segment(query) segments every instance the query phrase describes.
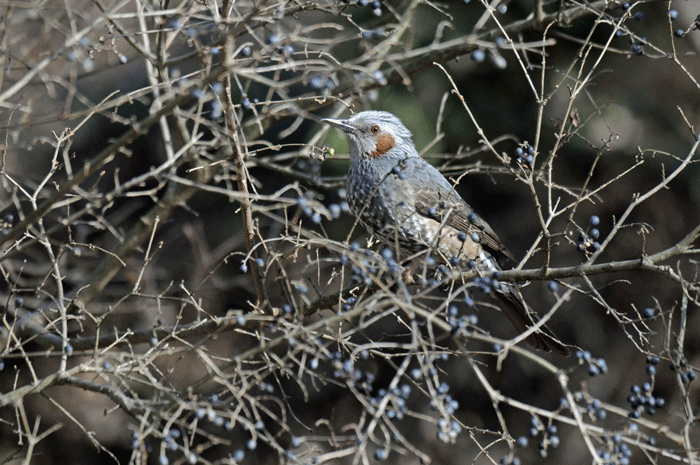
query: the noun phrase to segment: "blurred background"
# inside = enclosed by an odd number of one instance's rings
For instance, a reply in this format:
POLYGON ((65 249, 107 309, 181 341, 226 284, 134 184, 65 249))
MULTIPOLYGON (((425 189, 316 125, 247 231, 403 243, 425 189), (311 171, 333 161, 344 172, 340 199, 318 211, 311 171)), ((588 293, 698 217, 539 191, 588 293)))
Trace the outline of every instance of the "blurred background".
POLYGON ((0 14, 2 158, 1 189, 3 314, 0 383, 0 458, 7 463, 522 463, 693 463, 700 437, 694 424, 700 347, 697 262, 700 190, 697 156, 699 94, 698 27, 694 2, 445 1, 189 2, 96 2, 5 3, 0 14), (319 122, 322 117, 344 117, 368 109, 390 111, 407 126, 419 151, 457 185, 456 190, 490 224, 524 269, 582 267, 556 276, 518 280, 529 303, 541 316, 554 309, 547 325, 573 350, 570 358, 535 352, 527 346, 498 353, 516 333, 471 278, 440 286, 406 282, 382 257, 381 248, 354 220, 343 197, 349 150, 343 134, 319 122), (671 250, 644 270, 641 260, 671 250), (610 263, 605 273, 589 271, 610 263))

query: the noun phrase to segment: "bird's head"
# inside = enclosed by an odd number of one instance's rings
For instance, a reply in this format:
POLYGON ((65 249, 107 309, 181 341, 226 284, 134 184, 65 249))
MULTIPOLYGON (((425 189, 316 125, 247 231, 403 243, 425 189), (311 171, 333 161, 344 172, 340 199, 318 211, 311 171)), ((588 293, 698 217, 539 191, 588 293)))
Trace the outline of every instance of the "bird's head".
POLYGON ((363 158, 370 159, 386 156, 398 156, 405 157, 409 150, 413 148, 410 131, 406 128, 397 117, 390 113, 382 111, 363 111, 347 119, 340 119, 326 118, 321 120, 346 132, 349 143, 351 158, 359 159, 363 158), (396 148, 400 150, 391 150, 396 148))

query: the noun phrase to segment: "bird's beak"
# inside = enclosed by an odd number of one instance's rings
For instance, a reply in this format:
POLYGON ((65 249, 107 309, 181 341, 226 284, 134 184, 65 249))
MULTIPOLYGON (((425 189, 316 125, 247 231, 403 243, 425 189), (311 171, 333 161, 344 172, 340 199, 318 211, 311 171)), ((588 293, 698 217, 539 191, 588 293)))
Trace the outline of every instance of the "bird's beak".
POLYGON ((348 123, 348 121, 339 119, 331 118, 325 118, 321 120, 321 121, 326 123, 339 129, 340 129, 349 134, 353 134, 356 132, 356 128, 348 123))

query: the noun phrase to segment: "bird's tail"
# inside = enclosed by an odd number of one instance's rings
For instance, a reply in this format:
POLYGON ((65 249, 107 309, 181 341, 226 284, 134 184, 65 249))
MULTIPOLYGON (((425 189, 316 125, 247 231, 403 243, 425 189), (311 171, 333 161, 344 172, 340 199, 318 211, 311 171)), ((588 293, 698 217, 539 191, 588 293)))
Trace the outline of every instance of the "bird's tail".
MULTIPOLYGON (((514 286, 501 284, 508 289, 503 289, 504 292, 495 292, 501 304, 501 309, 519 332, 523 333, 539 321, 539 317, 535 312, 530 310, 524 300, 518 288, 514 286)), ((539 330, 526 338, 526 342, 536 349, 548 352, 554 352, 564 356, 570 355, 570 351, 554 334, 551 330, 544 325, 542 325, 539 330)))

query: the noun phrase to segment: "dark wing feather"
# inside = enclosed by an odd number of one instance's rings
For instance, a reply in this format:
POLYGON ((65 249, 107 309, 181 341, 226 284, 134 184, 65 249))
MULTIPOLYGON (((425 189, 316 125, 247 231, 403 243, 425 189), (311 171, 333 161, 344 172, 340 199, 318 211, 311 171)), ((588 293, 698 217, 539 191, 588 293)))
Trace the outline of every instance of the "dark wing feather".
POLYGON ((473 218, 475 222, 470 222, 469 215, 475 211, 451 188, 447 193, 439 190, 418 189, 414 190, 416 211, 421 215, 430 216, 430 207, 434 208, 436 214, 433 218, 456 230, 469 234, 476 232, 480 237, 480 244, 492 255, 498 259, 504 257, 515 262, 515 258, 507 249, 489 225, 477 215, 473 218))

